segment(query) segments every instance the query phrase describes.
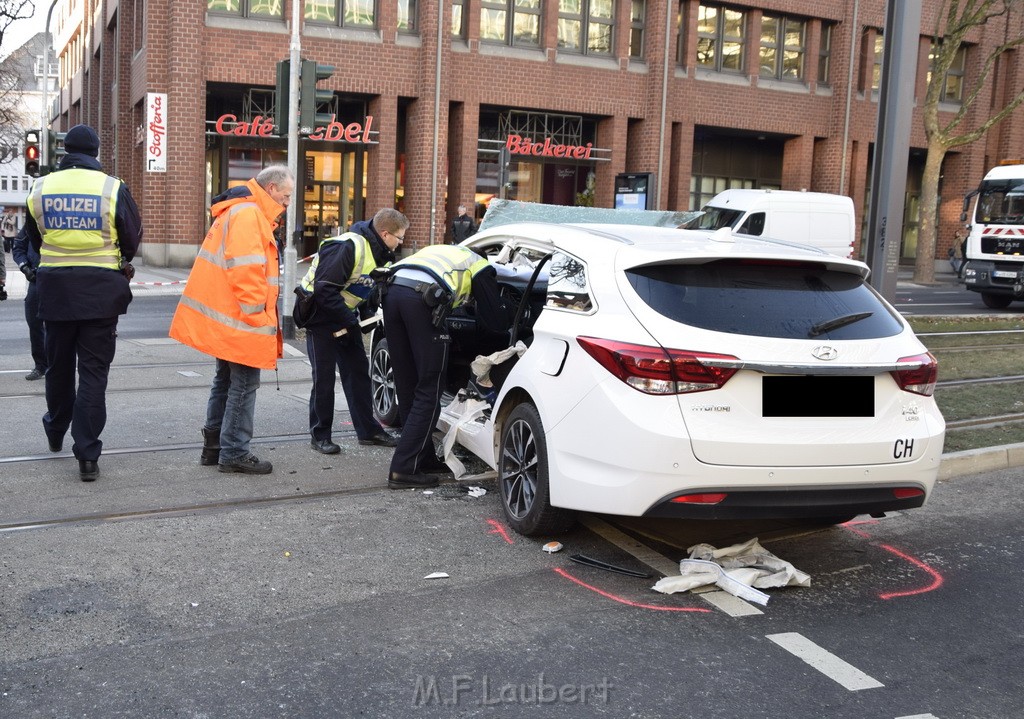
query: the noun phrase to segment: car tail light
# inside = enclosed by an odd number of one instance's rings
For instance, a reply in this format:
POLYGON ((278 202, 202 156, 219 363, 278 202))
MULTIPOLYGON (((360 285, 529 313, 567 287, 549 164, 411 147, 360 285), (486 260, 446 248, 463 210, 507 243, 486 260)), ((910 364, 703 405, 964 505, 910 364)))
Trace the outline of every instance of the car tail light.
POLYGON ((679 496, 670 500, 671 503, 690 504, 719 504, 727 498, 727 493, 701 493, 699 494, 691 494, 679 496))
POLYGON ((905 369, 901 368, 891 372, 892 376, 902 390, 926 396, 932 396, 937 380, 937 359, 930 353, 925 353, 913 356, 900 358, 898 364, 907 365, 905 369))
POLYGON ((583 349, 608 371, 633 388, 645 393, 658 395, 691 393, 721 388, 736 372, 738 368, 728 365, 739 362, 735 356, 690 351, 674 350, 590 337, 578 337, 577 341, 583 349))
POLYGON ((893 494, 896 499, 907 499, 917 497, 924 494, 924 490, 914 487, 893 488, 893 494))

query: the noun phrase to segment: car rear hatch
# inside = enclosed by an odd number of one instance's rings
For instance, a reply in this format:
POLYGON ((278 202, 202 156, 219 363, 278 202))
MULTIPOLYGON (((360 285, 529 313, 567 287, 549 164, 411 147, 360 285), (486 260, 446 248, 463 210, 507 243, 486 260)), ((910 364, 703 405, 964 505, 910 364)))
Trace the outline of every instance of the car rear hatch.
POLYGON ((887 304, 863 282, 855 267, 810 261, 743 259, 696 262, 668 262, 631 267, 620 274, 619 283, 627 306, 670 357, 678 375, 676 397, 696 459, 709 464, 743 466, 802 466, 875 464, 910 461, 924 454, 929 437, 941 432, 941 421, 930 395, 935 383, 935 362, 887 304))

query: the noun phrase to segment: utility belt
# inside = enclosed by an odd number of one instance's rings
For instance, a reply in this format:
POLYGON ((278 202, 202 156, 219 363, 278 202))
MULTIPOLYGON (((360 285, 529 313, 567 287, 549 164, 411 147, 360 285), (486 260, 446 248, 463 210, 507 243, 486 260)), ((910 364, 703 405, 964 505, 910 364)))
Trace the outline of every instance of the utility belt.
POLYGON ((426 305, 432 309, 432 325, 439 330, 444 327, 445 321, 452 311, 454 296, 448 289, 435 282, 430 282, 392 275, 387 284, 409 288, 420 294, 426 305))

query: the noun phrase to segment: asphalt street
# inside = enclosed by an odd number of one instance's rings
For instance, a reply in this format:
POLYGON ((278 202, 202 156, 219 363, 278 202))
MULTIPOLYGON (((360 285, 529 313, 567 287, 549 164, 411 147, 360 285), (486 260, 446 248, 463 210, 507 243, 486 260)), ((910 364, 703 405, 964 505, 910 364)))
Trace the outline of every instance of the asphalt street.
POLYGON ((340 394, 335 437, 344 453, 328 458, 310 450, 305 426, 310 374, 301 342, 293 342, 277 373, 264 372, 257 403, 255 452, 276 465, 267 478, 223 474, 197 463, 212 360, 165 338, 175 292, 140 284, 137 301, 123 320, 108 396, 109 417, 98 482, 81 484, 70 451, 50 454, 40 428, 44 384, 22 379, 30 364, 19 300, 0 303, 0 658, 0 717, 431 717, 476 716, 1010 719, 1024 708, 1024 679, 1016 666, 1024 641, 1017 617, 1022 594, 1019 471, 1013 467, 981 471, 961 457, 945 457, 943 476, 928 507, 828 528, 799 523, 673 522, 586 516, 555 555, 540 550, 548 538, 524 539, 505 527, 492 481, 475 482, 489 492, 474 498, 450 482, 432 493, 386 490, 384 482, 390 451, 355 443, 340 394), (811 587, 771 590, 768 606, 723 601, 716 593, 661 595, 650 588, 700 541, 722 546, 753 538, 812 577, 811 587), (568 560, 576 552, 651 575, 643 579, 585 567, 568 560))

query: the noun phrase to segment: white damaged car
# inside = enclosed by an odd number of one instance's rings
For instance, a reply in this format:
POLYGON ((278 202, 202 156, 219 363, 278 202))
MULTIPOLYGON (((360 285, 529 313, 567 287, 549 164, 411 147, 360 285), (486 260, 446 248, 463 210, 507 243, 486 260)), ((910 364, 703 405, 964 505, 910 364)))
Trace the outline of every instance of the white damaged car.
MULTIPOLYGON (((507 522, 525 535, 549 534, 572 526, 577 511, 623 515, 692 518, 812 518, 840 522, 862 513, 874 514, 923 506, 932 490, 940 464, 946 426, 933 398, 938 366, 899 313, 865 282, 868 266, 811 248, 773 240, 634 225, 515 223, 484 230, 463 243, 492 260, 503 288, 520 309, 511 335, 493 335, 476 326, 471 307, 448 318, 452 347, 448 381, 449 394, 482 398, 488 405, 476 418, 466 422, 450 407, 442 412, 439 430, 458 424, 456 441, 495 470, 507 522), (509 346, 522 340, 526 351, 492 370, 493 387, 480 387, 468 371, 471 360, 509 346)), ((378 327, 370 342, 376 413, 384 423, 397 423, 385 327, 378 327)))

